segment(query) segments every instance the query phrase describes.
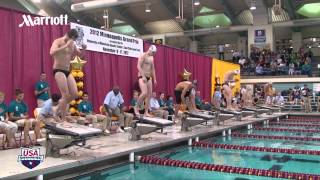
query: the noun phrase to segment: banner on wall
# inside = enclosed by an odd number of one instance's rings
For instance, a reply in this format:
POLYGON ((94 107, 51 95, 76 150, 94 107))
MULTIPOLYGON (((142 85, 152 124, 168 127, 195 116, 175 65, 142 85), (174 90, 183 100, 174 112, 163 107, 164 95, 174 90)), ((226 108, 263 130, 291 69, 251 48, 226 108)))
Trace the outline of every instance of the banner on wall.
POLYGON ((256 43, 265 43, 266 41, 266 33, 265 29, 261 29, 259 30, 255 30, 255 34, 254 41, 256 43))
POLYGON ((138 58, 143 52, 143 40, 138 38, 133 37, 115 33, 99 29, 73 23, 71 23, 70 28, 75 29, 79 32, 79 37, 76 41, 76 45, 80 48, 82 44, 87 44, 87 50, 95 51, 100 52, 125 56, 138 58))

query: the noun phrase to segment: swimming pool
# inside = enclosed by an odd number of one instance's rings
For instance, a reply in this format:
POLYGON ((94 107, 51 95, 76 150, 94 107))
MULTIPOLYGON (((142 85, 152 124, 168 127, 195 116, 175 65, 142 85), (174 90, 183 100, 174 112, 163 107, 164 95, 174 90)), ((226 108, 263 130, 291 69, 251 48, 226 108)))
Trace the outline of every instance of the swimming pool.
MULTIPOLYGON (((151 163, 143 163, 137 162, 134 164, 126 164, 110 169, 99 171, 85 176, 77 177, 81 180, 102 179, 126 179, 130 180, 151 179, 184 179, 188 180, 195 179, 228 179, 232 180, 265 179, 282 179, 280 178, 265 177, 271 175, 259 176, 263 173, 250 173, 256 170, 262 171, 263 170, 273 172, 320 175, 320 155, 314 155, 294 153, 276 153, 278 152, 256 151, 237 149, 219 148, 191 146, 183 146, 168 150, 164 152, 154 153, 153 156, 160 159, 151 163), (209 165, 213 164, 217 166, 221 166, 229 168, 225 174, 225 169, 219 170, 208 170, 208 168, 187 168, 182 165, 179 167, 176 162, 189 162, 198 163, 199 166, 204 165, 209 165), (170 161, 169 166, 161 164, 160 160, 169 159, 170 161), (235 170, 228 170, 231 168, 240 168, 240 173, 235 170), (242 174, 242 170, 244 171, 249 169, 249 173, 242 174)), ((261 147, 272 149, 280 148, 285 149, 302 150, 306 151, 311 150, 316 151, 320 151, 320 142, 314 141, 285 140, 271 139, 259 139, 244 137, 218 136, 200 141, 210 144, 231 145, 261 147)), ((255 135, 260 135, 290 137, 320 137, 320 133, 294 132, 283 132, 268 130, 237 130, 236 133, 255 135)), ((289 127, 285 126, 282 128, 293 129, 297 129, 297 127, 289 127)), ((274 128, 279 128, 279 126, 271 126, 274 128)), ((284 177, 279 175, 274 177, 284 177)))

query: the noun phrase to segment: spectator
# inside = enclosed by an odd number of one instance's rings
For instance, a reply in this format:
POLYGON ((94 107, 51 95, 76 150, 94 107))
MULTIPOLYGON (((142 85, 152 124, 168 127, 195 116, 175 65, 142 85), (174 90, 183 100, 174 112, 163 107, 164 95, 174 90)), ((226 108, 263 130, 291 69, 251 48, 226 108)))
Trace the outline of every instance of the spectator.
POLYGON ((218 46, 219 58, 220 60, 224 60, 224 46, 225 45, 221 44, 219 45, 218 46))
POLYGON ((264 75, 263 68, 259 63, 256 67, 256 75, 264 75))
POLYGON ((40 127, 40 121, 35 119, 29 118, 28 111, 28 105, 23 102, 24 96, 24 92, 20 89, 16 89, 15 91, 16 99, 10 102, 9 109, 8 109, 10 120, 14 122, 20 127, 24 127, 24 138, 25 142, 24 146, 29 147, 31 142, 29 142, 29 132, 30 128, 34 127, 34 131, 37 139, 41 138, 40 127))
MULTIPOLYGON (((139 95, 139 92, 135 90, 133 92, 133 97, 130 102, 129 110, 129 114, 130 113, 134 114, 134 108, 137 104, 138 99, 139 95)), ((140 111, 143 111, 142 115, 143 113, 144 115, 144 110, 143 110, 144 108, 142 107, 138 108, 142 110, 140 111)))
POLYGON ((34 92, 37 99, 37 102, 38 108, 41 107, 44 102, 50 98, 50 89, 49 85, 46 81, 46 75, 43 71, 40 76, 40 80, 36 83, 35 88, 35 92, 34 92))
MULTIPOLYGON (((15 133, 16 133, 18 128, 17 124, 14 123, 10 121, 9 120, 8 110, 6 105, 4 101, 5 97, 5 94, 2 92, 0 92, 0 131, 5 132, 6 138, 9 144, 7 148, 9 148, 10 149, 15 147, 15 133)), ((2 143, 4 143, 3 141, 2 143)))
POLYGON ((44 102, 41 108, 39 108, 38 113, 39 113, 37 119, 45 124, 53 123, 61 121, 61 120, 57 114, 57 106, 61 97, 59 94, 52 94, 52 97, 44 102))
POLYGON ((312 66, 311 65, 307 60, 304 65, 303 64, 301 68, 302 72, 303 75, 308 75, 310 78, 312 75, 312 66))
POLYGON ((160 107, 160 105, 157 99, 157 95, 156 92, 153 92, 152 94, 152 98, 150 100, 150 107, 151 113, 158 117, 162 118, 163 119, 168 119, 168 115, 169 115, 168 111, 167 111, 160 107))
POLYGON ((117 130, 117 132, 123 132, 124 127, 128 127, 131 122, 133 119, 133 115, 129 113, 124 113, 124 101, 122 95, 121 95, 119 86, 114 86, 112 90, 106 95, 104 102, 104 106, 110 118, 113 116, 114 116, 118 117, 120 122, 120 126, 117 130))
POLYGON ((211 111, 211 105, 203 101, 200 94, 200 91, 196 91, 195 100, 195 104, 197 109, 211 111))
POLYGON ((241 67, 241 68, 245 68, 244 67, 246 63, 246 59, 243 57, 239 59, 239 63, 241 67))
POLYGON ((275 96, 273 100, 274 104, 282 106, 283 104, 284 106, 284 98, 281 94, 281 92, 279 92, 278 91, 277 96, 275 96))
POLYGON ((83 99, 79 105, 78 106, 78 110, 81 117, 78 122, 80 122, 80 124, 87 124, 85 123, 93 124, 93 127, 101 129, 104 133, 108 134, 110 133, 109 128, 110 130, 110 121, 111 121, 108 117, 101 114, 95 114, 93 111, 93 107, 91 102, 89 102, 89 97, 87 92, 84 92, 83 95, 83 99))
MULTIPOLYGON (((169 113, 169 115, 175 115, 174 114, 174 101, 172 96, 169 96, 167 97, 166 106, 169 113)), ((172 117, 170 116, 169 116, 169 120, 171 120, 173 119, 170 119, 172 117)))
POLYGON ((158 102, 161 108, 165 108, 166 110, 166 104, 165 95, 162 91, 162 93, 160 93, 160 96, 158 102))
POLYGON ((294 75, 295 73, 295 66, 293 62, 292 61, 289 65, 289 69, 288 74, 290 75, 294 75))

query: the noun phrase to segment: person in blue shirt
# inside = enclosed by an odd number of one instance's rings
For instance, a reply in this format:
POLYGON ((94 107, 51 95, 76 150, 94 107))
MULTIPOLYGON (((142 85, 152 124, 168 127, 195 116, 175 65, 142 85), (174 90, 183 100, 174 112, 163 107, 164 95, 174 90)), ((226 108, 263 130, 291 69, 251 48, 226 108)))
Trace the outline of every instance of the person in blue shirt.
POLYGON ((57 106, 61 97, 59 94, 52 94, 52 97, 44 102, 41 108, 38 108, 38 115, 37 119, 40 121, 44 122, 45 124, 59 122, 62 120, 58 117, 56 110, 57 110, 57 106))
POLYGON ((48 100, 50 97, 50 89, 49 85, 46 81, 46 75, 43 71, 40 76, 40 80, 36 83, 35 88, 35 92, 34 92, 37 99, 37 104, 39 109, 42 105, 43 105, 44 101, 48 100))
POLYGON ((87 92, 84 92, 83 95, 83 99, 79 105, 78 106, 78 110, 81 117, 78 119, 78 123, 80 124, 84 124, 88 123, 93 124, 93 127, 98 128, 102 130, 106 133, 108 134, 110 133, 109 128, 110 130, 110 122, 111 120, 106 116, 100 114, 96 114, 94 113, 92 104, 89 101, 89 97, 87 92))
POLYGON ((29 118, 28 111, 28 106, 23 102, 24 94, 22 90, 20 89, 16 89, 15 91, 16 99, 11 102, 8 109, 10 121, 14 122, 20 127, 24 127, 24 134, 25 146, 29 146, 30 145, 29 138, 29 131, 32 126, 34 126, 34 131, 37 139, 41 138, 40 127, 40 121, 32 118, 29 118))
POLYGON ((18 127, 16 124, 10 121, 9 120, 8 112, 7 111, 7 107, 4 101, 5 97, 5 94, 2 92, 0 92, 0 131, 5 132, 6 138, 8 143, 8 147, 6 148, 13 148, 15 147, 15 143, 14 136, 17 131, 18 127))
POLYGON ((106 111, 110 118, 113 116, 115 116, 119 118, 120 126, 122 128, 118 128, 117 131, 118 132, 123 132, 124 127, 129 127, 133 119, 133 115, 130 113, 125 113, 124 110, 124 101, 122 95, 121 95, 119 86, 114 86, 112 91, 109 92, 106 96, 104 100, 104 107, 106 110, 106 111))

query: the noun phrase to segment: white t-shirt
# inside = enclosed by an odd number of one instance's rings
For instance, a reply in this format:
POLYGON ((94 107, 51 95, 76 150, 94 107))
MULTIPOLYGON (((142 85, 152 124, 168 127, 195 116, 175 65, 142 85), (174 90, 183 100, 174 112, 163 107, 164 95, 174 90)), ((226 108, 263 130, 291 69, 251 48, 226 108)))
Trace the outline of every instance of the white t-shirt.
POLYGON ((124 101, 120 92, 116 95, 115 95, 113 91, 110 91, 106 96, 104 102, 104 104, 108 105, 111 109, 115 109, 115 108, 120 106, 120 105, 124 103, 124 101))
POLYGON ((219 52, 224 52, 224 45, 219 45, 218 48, 219 52))
POLYGON ((153 110, 161 108, 160 107, 160 105, 157 99, 155 98, 151 98, 150 101, 150 108, 153 110))

